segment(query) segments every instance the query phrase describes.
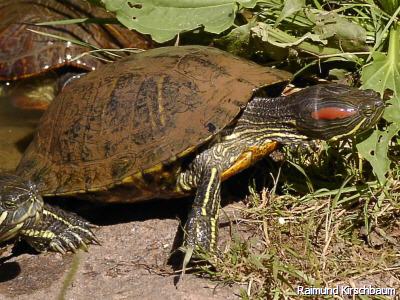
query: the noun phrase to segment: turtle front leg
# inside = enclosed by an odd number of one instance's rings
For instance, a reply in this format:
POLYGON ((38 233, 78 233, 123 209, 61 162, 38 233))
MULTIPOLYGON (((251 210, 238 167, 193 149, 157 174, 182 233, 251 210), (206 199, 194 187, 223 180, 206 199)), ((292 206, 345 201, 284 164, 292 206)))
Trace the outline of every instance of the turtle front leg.
POLYGON ((195 250, 201 249, 203 250, 212 251, 216 249, 218 230, 218 218, 221 196, 220 190, 221 180, 221 174, 217 167, 212 167, 204 170, 201 175, 200 179, 197 186, 197 191, 192 208, 185 226, 185 246, 186 246, 195 250))
POLYGON ((80 248, 87 249, 87 244, 99 243, 91 229, 95 226, 76 215, 48 205, 45 205, 40 220, 34 224, 20 231, 20 237, 25 240, 36 250, 40 252, 50 250, 64 254, 69 251, 75 251, 80 248))
POLYGON ((35 184, 15 174, 0 174, 0 242, 16 238, 20 238, 24 239, 38 251, 54 250, 63 253, 70 251, 74 251, 79 248, 86 248, 86 244, 98 242, 91 229, 93 226, 74 214, 44 204, 35 184))

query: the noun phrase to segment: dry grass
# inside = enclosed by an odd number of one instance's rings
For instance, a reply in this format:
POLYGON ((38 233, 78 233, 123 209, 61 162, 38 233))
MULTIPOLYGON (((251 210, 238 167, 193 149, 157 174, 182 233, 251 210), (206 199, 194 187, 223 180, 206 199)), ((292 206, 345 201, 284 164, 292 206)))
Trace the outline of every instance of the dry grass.
MULTIPOLYGON (((340 147, 332 150, 324 145, 314 152, 306 151, 287 151, 286 156, 292 162, 282 164, 282 173, 286 176, 279 176, 269 189, 264 188, 258 193, 254 187, 249 186, 250 194, 245 201, 245 206, 236 206, 237 218, 232 222, 233 236, 230 244, 219 256, 203 253, 203 257, 209 264, 201 269, 201 273, 214 279, 245 284, 241 296, 245 299, 300 299, 296 292, 297 286, 312 287, 335 287, 339 285, 358 287, 371 285, 376 288, 395 287, 400 294, 400 267, 399 260, 400 222, 396 219, 400 213, 400 184, 395 173, 386 186, 382 187, 375 182, 364 181, 370 175, 370 170, 360 168, 360 161, 352 151, 352 147, 340 147), (330 168, 331 185, 340 184, 338 188, 329 190, 316 187, 314 178, 324 178, 333 151, 338 151, 334 154, 336 169, 330 168), (313 190, 302 196, 297 190, 313 190), (303 186, 297 189, 301 182, 303 186)), ((380 296, 360 296, 354 299, 390 299, 380 296)), ((325 299, 351 299, 344 296, 325 296, 325 299)), ((323 299, 322 295, 314 299, 323 299)))

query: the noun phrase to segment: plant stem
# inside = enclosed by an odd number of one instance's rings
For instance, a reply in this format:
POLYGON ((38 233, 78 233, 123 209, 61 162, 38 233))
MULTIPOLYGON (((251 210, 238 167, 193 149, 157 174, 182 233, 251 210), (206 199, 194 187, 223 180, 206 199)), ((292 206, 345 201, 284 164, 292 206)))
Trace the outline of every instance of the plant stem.
POLYGON ((400 26, 393 26, 391 30, 390 31, 389 44, 388 53, 388 57, 391 61, 395 61, 398 59, 397 57, 400 52, 400 26))

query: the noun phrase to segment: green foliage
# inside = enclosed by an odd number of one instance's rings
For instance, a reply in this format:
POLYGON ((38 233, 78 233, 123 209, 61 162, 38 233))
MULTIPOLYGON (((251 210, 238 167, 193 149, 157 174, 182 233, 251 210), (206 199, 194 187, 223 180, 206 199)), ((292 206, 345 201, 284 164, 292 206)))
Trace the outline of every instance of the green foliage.
POLYGON ((392 138, 397 134, 400 129, 400 119, 399 115, 400 101, 400 26, 391 28, 390 35, 389 46, 387 55, 376 51, 372 56, 373 62, 363 68, 362 73, 363 88, 370 88, 381 93, 382 96, 387 88, 393 92, 394 97, 389 104, 393 104, 387 108, 384 116, 387 121, 391 123, 384 131, 376 131, 367 139, 356 146, 362 156, 366 158, 370 163, 379 181, 383 184, 386 180, 385 175, 390 169, 390 161, 387 155, 392 138))
POLYGON ((395 97, 394 96, 391 100, 387 101, 388 107, 385 111, 383 116, 386 121, 400 124, 400 93, 399 96, 395 97))
POLYGON ((301 10, 305 5, 305 0, 288 0, 286 1, 285 2, 283 8, 280 14, 275 23, 276 24, 280 23, 282 20, 290 16, 291 16, 301 10))
POLYGON ((391 89, 395 95, 400 95, 400 28, 397 29, 393 28, 390 32, 389 47, 387 55, 380 52, 373 53, 373 62, 363 68, 362 73, 363 88, 369 88, 379 92, 379 93, 383 94, 386 89, 391 89))
POLYGON ((387 155, 389 148, 389 144, 391 140, 397 133, 400 129, 400 124, 392 123, 387 129, 382 131, 376 130, 365 140, 357 145, 357 148, 360 154, 371 164, 376 175, 380 183, 383 184, 387 181, 385 176, 388 171, 390 167, 390 160, 387 155))
POLYGON ((398 0, 377 0, 375 1, 386 13, 391 15, 395 13, 395 12, 400 6, 400 1, 398 0))
POLYGON ((346 51, 353 51, 366 50, 366 41, 367 35, 366 31, 362 26, 343 17, 334 12, 330 12, 326 14, 319 14, 315 21, 315 25, 313 29, 315 33, 319 35, 321 39, 331 39, 335 40, 339 43, 341 48, 346 51))
POLYGON ((225 35, 220 38, 215 40, 216 45, 222 48, 231 53, 244 57, 250 57, 252 53, 251 52, 249 43, 250 39, 250 29, 255 24, 250 23, 243 25, 233 29, 229 34, 225 35))
POLYGON ((227 0, 143 0, 139 1, 117 0, 102 0, 107 10, 115 12, 118 20, 127 27, 146 34, 150 34, 155 41, 160 42, 164 42, 173 39, 177 34, 204 26, 204 30, 211 33, 219 33, 229 28, 233 25, 237 11, 239 6, 248 7, 253 7, 258 2, 255 0, 241 0, 237 1, 227 0))

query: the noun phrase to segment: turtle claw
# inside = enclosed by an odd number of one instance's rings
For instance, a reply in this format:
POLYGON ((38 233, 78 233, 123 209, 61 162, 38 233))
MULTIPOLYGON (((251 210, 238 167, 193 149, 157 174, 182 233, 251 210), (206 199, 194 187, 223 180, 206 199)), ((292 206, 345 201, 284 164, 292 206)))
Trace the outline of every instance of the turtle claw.
POLYGON ((51 243, 50 245, 50 249, 56 252, 58 252, 64 255, 65 253, 66 255, 66 251, 65 248, 64 248, 60 245, 56 243, 51 243))
POLYGON ((95 244, 100 246, 101 244, 101 243, 94 234, 92 237, 92 244, 95 244))
POLYGON ((79 249, 88 250, 88 244, 101 244, 92 231, 96 226, 91 224, 75 214, 66 212, 58 208, 51 207, 46 204, 41 220, 30 228, 26 229, 22 234, 29 244, 35 248, 38 252, 50 250, 64 254, 70 251, 75 252, 79 249))
POLYGON ((80 245, 80 247, 83 251, 88 252, 88 245, 82 241, 80 245))
POLYGON ((73 226, 56 236, 51 240, 49 244, 49 248, 60 253, 64 254, 69 251, 76 252, 79 248, 85 251, 89 250, 87 244, 98 243, 97 239, 91 231, 90 229, 80 227, 76 226, 73 226))

